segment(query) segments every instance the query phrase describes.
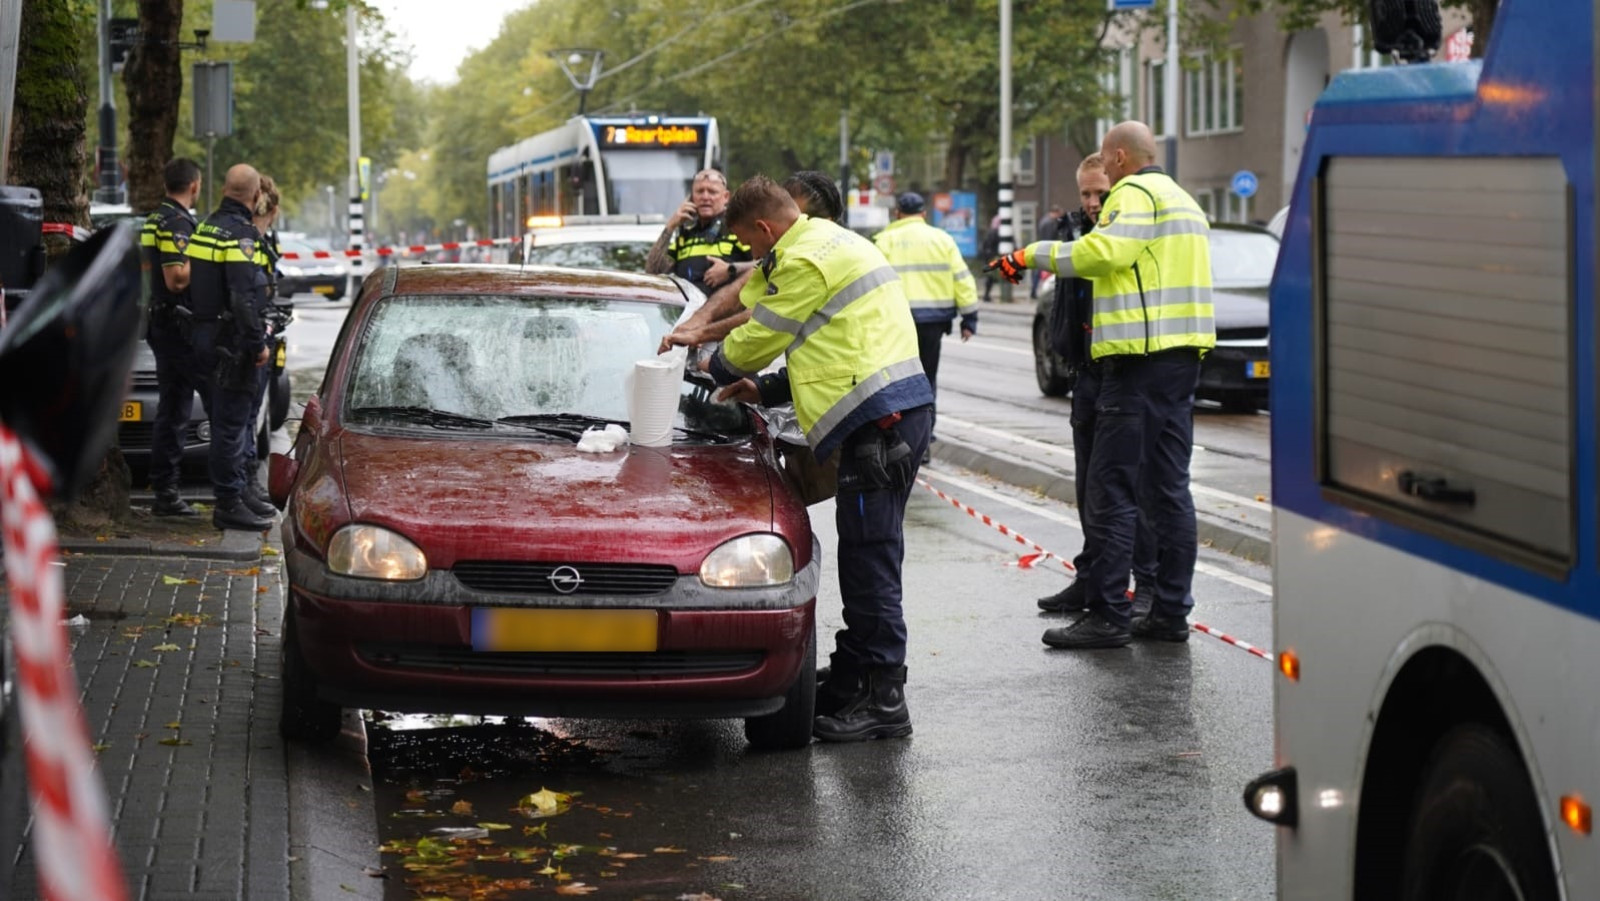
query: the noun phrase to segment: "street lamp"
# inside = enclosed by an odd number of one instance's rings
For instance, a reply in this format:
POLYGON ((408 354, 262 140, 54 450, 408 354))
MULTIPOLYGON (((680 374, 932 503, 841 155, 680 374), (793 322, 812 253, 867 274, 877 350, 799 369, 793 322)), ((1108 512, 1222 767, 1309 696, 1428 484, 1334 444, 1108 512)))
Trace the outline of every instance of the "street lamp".
POLYGON ((585 114, 587 94, 592 90, 600 75, 603 50, 587 48, 563 48, 547 51, 547 55, 556 60, 574 88, 579 94, 580 100, 578 116, 585 114), (589 62, 589 69, 586 75, 581 75, 579 71, 587 58, 589 62))

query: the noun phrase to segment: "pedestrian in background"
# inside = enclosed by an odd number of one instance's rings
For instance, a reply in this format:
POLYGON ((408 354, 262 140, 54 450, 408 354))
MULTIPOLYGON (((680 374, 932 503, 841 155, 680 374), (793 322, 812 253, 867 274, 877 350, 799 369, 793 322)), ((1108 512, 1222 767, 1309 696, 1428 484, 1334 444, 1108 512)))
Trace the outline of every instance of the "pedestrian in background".
MULTIPOLYGON (((1092 458, 1103 364, 1091 359, 1093 303, 1093 282, 1082 277, 1058 277, 1054 283, 1054 298, 1048 322, 1052 349, 1062 356, 1074 377, 1071 400, 1071 424, 1075 462, 1074 481, 1080 522, 1085 537, 1082 548, 1072 563, 1076 576, 1063 591, 1038 600, 1039 609, 1052 613, 1082 613, 1087 607, 1087 587, 1094 581, 1091 572, 1099 556, 1099 547, 1088 525, 1088 475, 1092 458)), ((1057 239, 1068 242, 1083 238, 1092 231, 1111 186, 1098 151, 1085 158, 1076 172, 1081 208, 1058 222, 1058 227, 1050 230, 1057 239)), ((1149 612, 1154 601, 1158 543, 1141 512, 1132 561, 1135 590, 1132 615, 1136 620, 1149 612)))
POLYGON ((729 225, 762 261, 742 291, 754 314, 749 322, 730 333, 705 367, 724 388, 718 398, 770 405, 792 401, 809 444, 822 462, 838 454, 837 555, 846 629, 837 633, 827 679, 818 686, 815 736, 825 741, 857 741, 910 735, 911 723, 904 695, 907 634, 901 606, 904 510, 931 431, 933 393, 918 359, 915 328, 900 280, 872 242, 828 220, 804 216, 787 190, 761 175, 744 182, 729 202, 729 225), (785 351, 787 370, 756 378, 756 374, 785 351))
MULTIPOLYGON (((1000 217, 997 213, 992 219, 980 245, 980 259, 991 260, 999 255, 1000 241, 1000 217)), ((991 290, 999 282, 991 270, 985 269, 984 282, 983 302, 991 302, 991 290)))
POLYGON ((259 370, 269 359, 260 312, 265 302, 264 289, 258 281, 259 267, 255 259, 261 237, 253 222, 255 206, 261 195, 261 178, 253 167, 240 163, 227 170, 220 206, 198 225, 187 249, 191 269, 194 351, 200 371, 208 375, 211 400, 208 410, 212 428, 208 467, 215 499, 212 522, 217 528, 262 531, 271 525, 272 517, 255 513, 242 499, 243 442, 249 429, 253 391, 259 384, 259 370))
MULTIPOLYGON (((966 341, 976 332, 978 321, 976 289, 972 274, 955 241, 948 233, 927 223, 924 216, 925 200, 919 193, 905 192, 897 198, 893 222, 872 239, 900 277, 916 326, 920 360, 930 386, 937 396, 937 375, 943 337, 951 332, 955 321, 959 316, 961 340, 966 341)), ((936 427, 936 402, 933 422, 936 427)))
POLYGON ((1196 202, 1155 164, 1156 144, 1147 125, 1132 120, 1113 127, 1102 142, 1101 157, 1112 187, 1093 232, 1074 242, 1039 242, 989 263, 1015 285, 1029 268, 1048 268, 1059 276, 1083 276, 1094 280, 1091 357, 1104 365, 1088 479, 1088 528, 1101 549, 1087 588, 1088 613, 1070 626, 1045 632, 1045 643, 1063 649, 1120 647, 1136 636, 1173 641, 1187 641, 1192 579, 1197 556, 1197 529, 1188 473, 1192 453, 1193 399, 1202 355, 1216 343, 1207 218, 1196 202), (1139 495, 1142 480, 1149 524, 1161 540, 1152 612, 1134 624, 1126 595, 1140 510, 1139 495))
POLYGON ((179 485, 185 440, 197 390, 208 400, 209 377, 198 369, 191 346, 190 267, 186 252, 197 223, 191 209, 198 199, 202 180, 199 165, 186 158, 173 158, 162 170, 167 197, 146 217, 141 234, 141 251, 149 281, 149 313, 146 339, 155 358, 158 391, 149 462, 149 480, 155 496, 151 512, 157 516, 194 516, 198 513, 179 496, 179 485))
MULTIPOLYGON (((1046 213, 1038 222, 1036 228, 1036 237, 1038 241, 1053 241, 1058 240, 1058 232, 1065 214, 1063 208, 1058 204, 1052 204, 1046 213)), ((1031 275, 1030 299, 1036 299, 1038 291, 1043 275, 1042 271, 1034 270, 1031 275)))

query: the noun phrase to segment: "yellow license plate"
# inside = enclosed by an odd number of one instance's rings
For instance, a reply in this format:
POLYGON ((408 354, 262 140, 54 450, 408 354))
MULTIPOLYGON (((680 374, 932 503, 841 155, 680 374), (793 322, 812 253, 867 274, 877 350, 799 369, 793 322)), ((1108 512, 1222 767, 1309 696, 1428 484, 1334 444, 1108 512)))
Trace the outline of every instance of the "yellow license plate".
POLYGON ((312 287, 312 292, 317 294, 330 295, 335 291, 332 285, 316 285, 312 287))
POLYGON ((656 611, 648 610, 474 608, 472 612, 472 641, 474 650, 482 651, 565 652, 653 652, 658 648, 658 617, 656 611))
POLYGON ((286 345, 281 344, 277 347, 275 359, 275 365, 279 368, 285 367, 286 361, 286 345))
POLYGON ((1248 369, 1247 373, 1250 378, 1270 378, 1270 361, 1253 361, 1248 364, 1248 369))
POLYGON ((119 417, 119 421, 142 421, 142 402, 134 402, 130 401, 122 404, 119 417))

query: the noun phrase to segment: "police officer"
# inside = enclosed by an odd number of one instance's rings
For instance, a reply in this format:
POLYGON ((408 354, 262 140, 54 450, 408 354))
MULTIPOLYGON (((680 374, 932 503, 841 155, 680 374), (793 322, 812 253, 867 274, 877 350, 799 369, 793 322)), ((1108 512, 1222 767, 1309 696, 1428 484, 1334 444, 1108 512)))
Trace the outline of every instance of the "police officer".
MULTIPOLYGON (((281 318, 273 306, 277 281, 276 266, 281 253, 273 226, 279 213, 280 195, 272 178, 264 173, 261 177, 261 191, 253 212, 252 222, 260 236, 252 260, 255 265, 254 282, 257 295, 267 298, 260 311, 266 326, 266 341, 270 355, 276 347, 276 325, 281 318)), ((257 369, 258 381, 252 392, 251 407, 241 444, 240 477, 242 481, 241 500, 255 514, 270 517, 275 515, 276 509, 258 478, 259 460, 257 453, 256 425, 269 385, 276 373, 275 361, 269 357, 268 361, 257 369)))
POLYGON ((739 271, 733 264, 752 260, 751 249, 734 235, 726 222, 725 213, 730 194, 725 175, 716 169, 705 169, 696 174, 692 182, 691 195, 669 219, 646 259, 646 271, 653 274, 673 273, 693 283, 707 293, 732 281, 739 271))
POLYGON ((897 198, 894 222, 874 237, 874 242, 900 276, 916 326, 920 360, 931 387, 937 392, 937 377, 942 339, 952 331, 954 319, 960 317, 962 342, 970 339, 977 329, 977 291, 972 275, 953 238, 946 232, 927 223, 924 218, 925 201, 919 193, 905 192, 897 198))
POLYGON ((1088 613, 1072 625, 1045 632, 1044 642, 1062 649, 1121 647, 1134 635, 1170 641, 1187 641, 1192 579, 1197 555, 1197 527, 1189 485, 1193 400, 1202 355, 1216 344, 1207 220, 1197 203, 1155 164, 1156 144, 1147 125, 1129 120, 1110 129, 1100 151, 1111 187, 1094 232, 1075 242, 1039 242, 989 263, 1011 282, 1018 285, 1028 268, 1048 268, 1063 277, 1084 276, 1094 281, 1091 357, 1104 366, 1088 480, 1088 537, 1102 548, 1088 585, 1088 613), (1149 524, 1161 540, 1153 611, 1134 624, 1126 593, 1140 508, 1139 484, 1142 480, 1149 524))
POLYGON ((706 368, 725 389, 718 398, 773 404, 793 400, 800 425, 819 461, 839 455, 837 510, 839 576, 846 628, 838 633, 827 680, 818 686, 815 736, 826 741, 854 741, 910 735, 911 724, 904 696, 906 630, 901 608, 904 510, 931 433, 933 393, 918 358, 914 323, 898 276, 873 243, 827 220, 804 216, 787 190, 761 175, 746 181, 731 198, 728 223, 762 261, 741 295, 753 319, 729 334, 706 368), (752 376, 785 351, 787 370, 755 380, 752 376))
POLYGON ((191 352, 188 319, 191 309, 189 300, 190 266, 185 252, 197 224, 191 211, 201 188, 201 168, 192 160, 176 157, 165 166, 163 176, 167 197, 146 217, 141 234, 141 250, 150 282, 149 324, 146 339, 155 358, 158 387, 158 400, 151 443, 149 478, 155 497, 151 512, 157 516, 194 516, 198 513, 180 497, 178 488, 184 447, 184 434, 191 417, 196 390, 207 392, 208 381, 197 369, 191 352))
MULTIPOLYGON (((1090 537, 1087 514, 1088 474, 1094 445, 1095 409, 1099 397, 1102 365, 1091 359, 1093 284, 1088 278, 1058 277, 1054 283, 1054 302, 1050 310, 1050 341, 1075 376, 1072 392, 1071 424, 1075 459, 1075 486, 1080 520, 1085 534, 1084 546, 1073 562, 1077 577, 1060 592, 1038 600, 1039 609, 1053 613, 1079 613, 1087 609, 1087 586, 1093 581, 1090 572, 1099 555, 1099 547, 1090 537)), ((1060 240, 1075 241, 1091 232, 1111 186, 1098 151, 1084 158, 1077 171, 1081 209, 1062 217, 1051 233, 1060 240)), ((1133 618, 1138 619, 1150 611, 1154 601, 1157 558, 1157 540, 1141 514, 1134 547, 1133 564, 1134 581, 1133 618)))
POLYGON ((253 389, 259 384, 259 370, 268 360, 262 311, 268 299, 257 280, 258 266, 255 261, 260 235, 252 222, 253 210, 261 194, 259 174, 250 166, 241 163, 227 170, 220 207, 198 225, 187 250, 191 263, 191 297, 194 313, 193 346, 200 371, 210 374, 212 438, 207 463, 216 499, 212 523, 219 529, 263 530, 271 525, 271 515, 256 513, 243 499, 242 444, 249 431, 253 389))

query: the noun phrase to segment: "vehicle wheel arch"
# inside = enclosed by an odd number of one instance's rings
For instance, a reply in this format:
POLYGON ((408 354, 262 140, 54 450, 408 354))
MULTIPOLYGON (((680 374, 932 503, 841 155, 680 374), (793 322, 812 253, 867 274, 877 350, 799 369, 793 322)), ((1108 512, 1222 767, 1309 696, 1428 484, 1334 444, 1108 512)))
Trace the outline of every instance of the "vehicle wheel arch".
MULTIPOLYGON (((1439 742, 1451 731, 1466 724, 1480 724, 1503 738, 1518 757, 1532 789, 1544 823, 1553 822, 1543 779, 1529 751, 1527 735, 1502 681, 1480 648, 1465 635, 1450 627, 1434 624, 1420 630, 1398 650, 1369 707, 1369 727, 1358 776, 1359 795, 1355 820, 1353 897, 1382 899, 1399 897, 1411 816, 1420 799, 1416 796, 1439 742)), ((1547 848, 1554 871, 1562 872, 1558 847, 1547 838, 1547 848)))

